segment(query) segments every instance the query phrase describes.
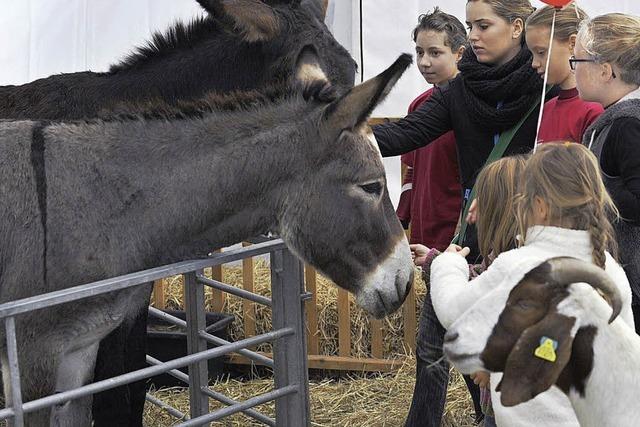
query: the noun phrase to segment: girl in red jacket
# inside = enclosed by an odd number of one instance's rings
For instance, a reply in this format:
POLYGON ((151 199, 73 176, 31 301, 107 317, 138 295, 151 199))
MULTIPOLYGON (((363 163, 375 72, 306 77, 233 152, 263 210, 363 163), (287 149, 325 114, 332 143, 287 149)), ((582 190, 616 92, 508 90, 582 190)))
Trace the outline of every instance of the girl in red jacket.
MULTIPOLYGON (((583 101, 578 95, 575 76, 570 67, 569 60, 573 53, 580 22, 588 18, 587 14, 572 2, 562 9, 555 11, 556 21, 547 80, 549 85, 557 85, 560 89, 560 93, 545 104, 538 139, 539 143, 562 140, 580 143, 582 136, 591 123, 604 111, 599 103, 583 101)), ((526 43, 533 56, 532 66, 543 79, 549 51, 549 44, 555 7, 546 6, 535 11, 526 21, 526 43)))

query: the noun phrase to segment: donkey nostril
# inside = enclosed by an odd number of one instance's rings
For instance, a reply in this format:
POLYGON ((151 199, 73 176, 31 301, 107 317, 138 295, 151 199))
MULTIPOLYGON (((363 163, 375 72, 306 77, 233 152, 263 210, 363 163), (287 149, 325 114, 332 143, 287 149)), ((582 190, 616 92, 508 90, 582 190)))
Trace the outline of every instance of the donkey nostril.
POLYGON ((410 274, 409 280, 407 281, 401 279, 401 275, 398 274, 396 277, 395 284, 396 290, 401 302, 405 300, 409 293, 411 289, 413 282, 414 274, 412 270, 410 274))
POLYGON ((448 343, 456 340, 459 336, 460 335, 456 332, 454 331, 450 331, 446 333, 444 337, 444 343, 448 343))

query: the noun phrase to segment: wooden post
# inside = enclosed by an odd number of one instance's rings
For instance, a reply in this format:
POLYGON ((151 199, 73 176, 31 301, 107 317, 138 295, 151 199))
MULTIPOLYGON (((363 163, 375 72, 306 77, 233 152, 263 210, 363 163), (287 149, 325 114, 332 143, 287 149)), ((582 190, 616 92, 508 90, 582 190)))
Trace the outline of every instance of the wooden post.
POLYGON ((416 349, 416 336, 417 332, 416 311, 416 297, 415 288, 413 285, 403 305, 404 341, 405 344, 414 354, 416 349))
POLYGON ((306 309, 307 313, 308 337, 308 353, 314 355, 319 354, 318 325, 317 296, 317 273, 315 269, 309 265, 305 265, 305 277, 306 291, 311 293, 312 297, 308 302, 306 309))
POLYGON ((165 283, 163 279, 154 281, 153 290, 153 306, 158 309, 165 309, 166 307, 165 283))
MULTIPOLYGON (((223 308, 225 304, 226 294, 218 289, 209 288, 212 296, 212 311, 217 312, 222 312, 223 308)), ((212 280, 222 281, 222 265, 212 266, 212 280)), ((216 253, 221 253, 222 249, 218 249, 213 252, 216 253)))
MULTIPOLYGON (((242 302, 243 304, 243 311, 244 329, 245 337, 256 336, 256 320, 255 303, 243 298, 242 302)), ((252 257, 250 258, 246 258, 242 260, 243 278, 243 289, 250 292, 254 292, 254 261, 252 257)), ((252 244, 244 241, 241 246, 246 247, 252 244)))
POLYGON ((338 310, 338 322, 339 356, 348 357, 351 355, 350 316, 349 295, 347 291, 343 289, 339 289, 338 292, 337 304, 338 310))
POLYGON ((374 319, 372 318, 370 323, 371 329, 371 352, 373 358, 383 358, 383 324, 382 320, 374 319))

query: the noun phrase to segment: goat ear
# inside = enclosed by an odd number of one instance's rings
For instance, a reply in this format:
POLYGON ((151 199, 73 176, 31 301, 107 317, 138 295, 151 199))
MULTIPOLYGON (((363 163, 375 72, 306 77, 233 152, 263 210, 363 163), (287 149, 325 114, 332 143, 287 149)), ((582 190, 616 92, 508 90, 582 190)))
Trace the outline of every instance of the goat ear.
POLYGON ((576 319, 555 312, 547 315, 541 321, 525 330, 517 341, 507 359, 502 380, 495 390, 501 392, 501 404, 507 407, 513 406, 527 401, 550 388, 556 381, 570 358, 573 339, 571 331, 576 319))
POLYGON ((257 42, 263 42, 272 40, 280 34, 280 21, 273 8, 261 1, 257 0, 196 0, 211 16, 222 21, 223 24, 232 26, 235 30, 241 33, 245 41, 250 43, 257 42))
POLYGON ((351 89, 339 99, 328 106, 323 113, 328 126, 337 132, 347 129, 352 129, 364 124, 367 119, 377 105, 383 100, 403 74, 412 61, 410 54, 403 54, 387 69, 377 76, 351 89))

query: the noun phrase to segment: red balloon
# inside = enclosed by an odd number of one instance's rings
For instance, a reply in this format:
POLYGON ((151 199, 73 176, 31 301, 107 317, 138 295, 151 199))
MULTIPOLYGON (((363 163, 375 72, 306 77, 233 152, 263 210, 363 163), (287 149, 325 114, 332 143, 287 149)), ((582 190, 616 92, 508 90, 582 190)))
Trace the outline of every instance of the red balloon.
POLYGON ((557 8, 561 8, 571 2, 571 0, 541 0, 542 2, 555 7, 557 8))

